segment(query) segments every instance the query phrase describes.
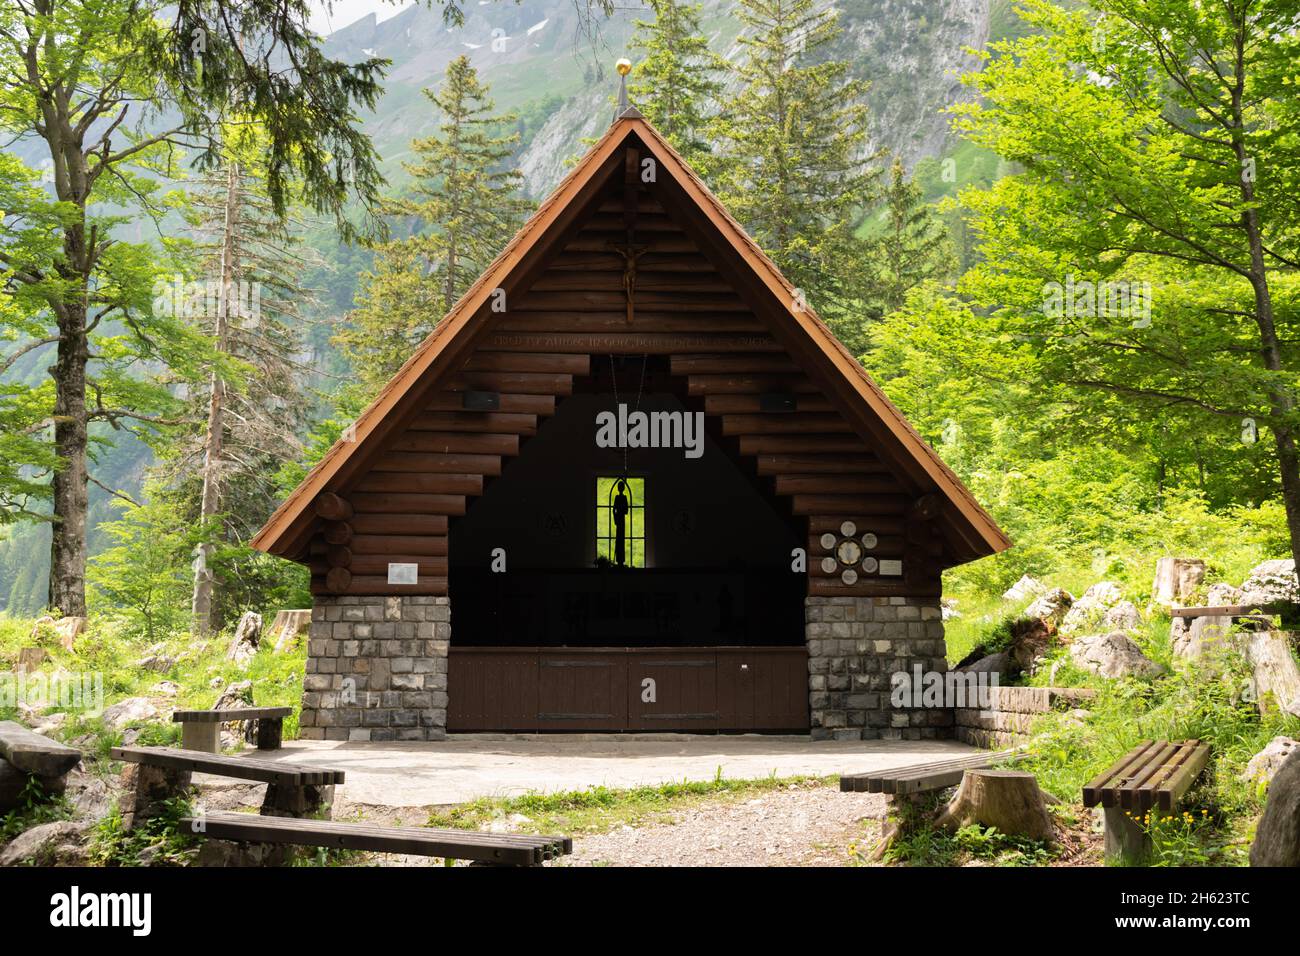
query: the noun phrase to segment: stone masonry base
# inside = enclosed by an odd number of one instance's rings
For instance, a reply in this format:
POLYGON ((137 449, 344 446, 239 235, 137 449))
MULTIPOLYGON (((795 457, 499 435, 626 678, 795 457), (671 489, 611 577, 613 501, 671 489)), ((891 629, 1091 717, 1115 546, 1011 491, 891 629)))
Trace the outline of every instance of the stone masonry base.
POLYGON ((448 597, 422 596, 330 597, 318 596, 312 614, 299 735, 302 739, 370 741, 439 740, 446 736, 448 653, 450 637, 450 606, 448 597))
POLYGON ((891 674, 911 673, 916 664, 926 671, 947 672, 941 610, 937 599, 808 596, 804 605, 809 656, 809 692, 811 731, 813 739, 939 739, 953 736, 953 712, 951 708, 897 708, 891 705, 891 674))

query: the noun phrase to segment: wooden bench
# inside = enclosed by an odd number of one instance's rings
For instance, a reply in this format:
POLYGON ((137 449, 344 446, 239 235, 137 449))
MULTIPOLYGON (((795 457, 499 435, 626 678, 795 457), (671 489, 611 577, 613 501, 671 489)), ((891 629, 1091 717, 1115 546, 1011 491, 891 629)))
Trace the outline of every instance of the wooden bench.
POLYGON ((1277 615, 1285 629, 1300 629, 1300 605, 1289 601, 1276 601, 1250 605, 1239 605, 1176 607, 1170 610, 1170 614, 1172 618, 1192 619, 1202 617, 1225 617, 1237 620, 1253 621, 1272 626, 1271 616, 1277 615))
POLYGON ((959 785, 966 769, 984 769, 1007 761, 1017 754, 1018 750, 1014 748, 915 764, 879 771, 840 775, 840 792, 859 792, 882 793, 897 796, 907 796, 959 785))
POLYGON ((293 707, 256 707, 174 711, 172 720, 183 724, 182 733, 182 747, 187 750, 216 754, 220 753, 220 728, 223 723, 238 721, 257 721, 256 745, 259 750, 272 750, 280 748, 282 741, 282 727, 284 718, 292 714, 293 707))
POLYGON ((66 775, 81 762, 81 752, 38 734, 12 721, 2 721, 0 725, 0 815, 19 806, 31 781, 35 779, 45 795, 63 793, 66 775))
POLYGON ((566 837, 484 833, 475 831, 410 827, 383 827, 366 824, 256 816, 249 814, 214 812, 185 819, 191 830, 207 838, 266 844, 285 844, 460 859, 480 863, 507 866, 535 866, 572 852, 572 840, 566 837))
POLYGON ((1141 743, 1083 788, 1083 802, 1086 807, 1102 806, 1104 812, 1106 855, 1136 863, 1150 853, 1151 843, 1147 830, 1136 820, 1148 813, 1171 813, 1206 766, 1210 755, 1209 745, 1196 739, 1177 742, 1147 740, 1141 743))
POLYGON ((269 784, 261 813, 275 816, 304 816, 318 812, 332 803, 333 787, 344 782, 346 773, 341 770, 238 757, 206 754, 160 747, 112 748, 111 757, 139 766, 129 788, 133 794, 130 806, 124 810, 127 828, 154 813, 160 801, 184 795, 190 786, 192 773, 198 772, 269 784))

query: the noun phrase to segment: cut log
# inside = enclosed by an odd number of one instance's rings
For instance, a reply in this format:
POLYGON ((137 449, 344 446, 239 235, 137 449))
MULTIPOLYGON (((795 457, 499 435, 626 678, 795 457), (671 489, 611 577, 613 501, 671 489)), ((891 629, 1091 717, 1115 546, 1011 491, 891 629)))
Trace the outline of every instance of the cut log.
POLYGON ((344 592, 351 586, 353 578, 352 574, 348 569, 337 567, 329 569, 325 577, 326 588, 331 592, 344 592))
POLYGON ((336 545, 346 545, 351 541, 354 533, 352 525, 346 522, 327 522, 322 533, 322 537, 327 544, 336 545))
POLYGON ((1292 633, 1280 631, 1262 631, 1250 633, 1247 643, 1247 658, 1253 670, 1257 704, 1262 715, 1280 710, 1294 717, 1300 717, 1300 669, 1290 648, 1292 633))
POLYGON ((323 492, 316 497, 314 504, 314 511, 321 518, 332 521, 347 521, 352 517, 353 513, 352 505, 340 496, 331 492, 323 492))
POLYGON ((935 822, 939 826, 953 830, 975 823, 988 827, 995 827, 1002 833, 1048 842, 1056 842, 1056 832, 1035 777, 1030 773, 1006 770, 980 769, 965 771, 958 791, 935 822))

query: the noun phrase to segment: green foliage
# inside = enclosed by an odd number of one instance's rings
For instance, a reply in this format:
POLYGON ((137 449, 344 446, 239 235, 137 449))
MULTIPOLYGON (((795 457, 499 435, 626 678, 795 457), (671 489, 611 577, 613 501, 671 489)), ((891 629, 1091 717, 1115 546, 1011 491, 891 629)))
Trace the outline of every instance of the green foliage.
POLYGON ((836 12, 810 0, 743 0, 735 14, 748 29, 737 41, 742 55, 735 73, 741 89, 715 118, 712 134, 718 139, 715 190, 728 208, 852 351, 863 351, 861 303, 868 291, 866 249, 855 228, 865 209, 876 199, 879 171, 868 151, 864 85, 850 78, 847 62, 823 58, 824 48, 840 35, 836 12))
POLYGON ((182 866, 191 863, 197 851, 199 840, 181 820, 193 812, 193 806, 189 798, 177 797, 160 802, 159 813, 137 825, 129 832, 125 831, 120 809, 115 805, 96 824, 90 844, 90 861, 96 865, 112 867, 157 866, 182 866))
POLYGON ((139 630, 147 641, 151 641, 187 626, 189 618, 189 559, 204 530, 188 525, 166 499, 147 490, 148 500, 143 504, 125 504, 120 520, 105 523, 104 530, 115 544, 98 556, 88 569, 92 600, 91 607, 101 609, 106 616, 120 618, 128 627, 139 630))
POLYGON ((629 100, 683 157, 707 179, 713 148, 708 133, 710 107, 721 94, 722 84, 719 77, 728 68, 724 59, 709 50, 707 38, 702 34, 700 23, 701 5, 669 0, 650 0, 653 21, 636 20, 636 31, 628 46, 640 54, 628 79, 629 100))
POLYGON ((514 114, 494 115, 492 101, 466 56, 460 56, 449 65, 442 88, 424 92, 441 117, 438 135, 412 142, 417 161, 404 166, 413 179, 406 196, 384 202, 383 211, 403 223, 412 233, 378 247, 374 269, 362 276, 357 308, 349 316, 350 325, 336 337, 366 393, 371 395, 404 363, 416 346, 486 268, 520 224, 530 204, 518 196, 520 173, 503 165, 512 152, 519 136, 493 132, 516 121, 514 114))
POLYGON ((69 819, 72 814, 72 807, 62 795, 51 795, 47 793, 37 777, 31 776, 20 795, 18 806, 0 818, 0 845, 7 843, 23 832, 33 827, 48 823, 69 819))

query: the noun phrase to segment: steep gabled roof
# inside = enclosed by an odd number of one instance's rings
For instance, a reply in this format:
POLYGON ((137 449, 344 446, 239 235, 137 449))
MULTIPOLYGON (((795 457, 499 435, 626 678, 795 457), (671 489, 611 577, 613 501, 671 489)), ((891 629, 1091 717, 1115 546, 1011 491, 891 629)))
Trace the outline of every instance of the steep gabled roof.
POLYGON ((826 385, 852 424, 878 445, 910 478, 918 493, 937 491, 958 560, 969 560, 1006 549, 1011 543, 959 479, 922 438, 827 327, 799 297, 796 290, 667 142, 634 109, 624 113, 571 171, 358 418, 349 436, 336 442, 252 540, 253 548, 290 557, 301 551, 314 518, 312 503, 321 492, 338 490, 375 451, 395 418, 413 412, 415 397, 456 367, 493 318, 488 303, 496 289, 526 283, 556 233, 566 229, 621 166, 621 150, 631 139, 656 159, 659 175, 673 185, 690 209, 684 210, 710 238, 709 248, 727 263, 729 273, 742 282, 773 322, 776 333, 809 376, 826 385))

